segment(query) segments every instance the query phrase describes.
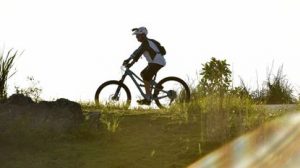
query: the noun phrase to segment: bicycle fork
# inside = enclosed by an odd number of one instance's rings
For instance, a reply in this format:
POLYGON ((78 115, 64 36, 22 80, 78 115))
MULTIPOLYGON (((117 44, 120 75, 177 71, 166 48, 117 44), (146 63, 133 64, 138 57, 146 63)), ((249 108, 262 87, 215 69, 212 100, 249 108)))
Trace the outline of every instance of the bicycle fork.
MULTIPOLYGON (((121 86, 122 85, 118 85, 118 86, 114 95, 112 98, 112 100, 118 101, 120 97, 119 94, 120 94, 121 86)), ((126 75, 127 74, 124 74, 119 82, 122 83, 124 82, 126 75)))

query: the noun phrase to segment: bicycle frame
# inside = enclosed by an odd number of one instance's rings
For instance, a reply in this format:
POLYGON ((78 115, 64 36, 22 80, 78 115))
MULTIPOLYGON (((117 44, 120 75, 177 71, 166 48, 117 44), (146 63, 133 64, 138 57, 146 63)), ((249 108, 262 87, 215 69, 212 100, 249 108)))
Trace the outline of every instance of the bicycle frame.
MULTIPOLYGON (((126 77, 129 76, 131 78, 135 85, 138 89, 140 93, 143 97, 144 98, 146 98, 146 95, 141 88, 142 87, 146 87, 142 84, 139 84, 138 81, 140 82, 144 82, 143 81, 141 78, 128 68, 126 68, 125 72, 122 77, 120 81, 122 83, 123 83, 126 77)), ((150 81, 150 85, 151 93, 151 95, 153 90, 157 84, 155 81, 156 77, 156 74, 154 78, 154 79, 150 81)), ((116 98, 118 95, 120 91, 121 87, 122 86, 119 86, 116 91, 114 97, 116 98)), ((168 92, 162 90, 162 92, 163 92, 167 93, 167 95, 165 96, 158 97, 155 99, 165 98, 163 97, 168 97, 168 94, 168 92)), ((150 98, 153 99, 153 97, 150 98)))

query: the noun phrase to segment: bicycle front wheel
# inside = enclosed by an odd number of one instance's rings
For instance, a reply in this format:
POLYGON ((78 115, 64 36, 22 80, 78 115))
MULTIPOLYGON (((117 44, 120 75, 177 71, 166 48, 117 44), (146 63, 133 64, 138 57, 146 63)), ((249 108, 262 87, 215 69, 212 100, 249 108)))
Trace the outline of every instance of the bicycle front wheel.
POLYGON ((154 91, 154 99, 156 103, 159 108, 167 108, 171 106, 172 104, 188 102, 190 99, 190 91, 188 85, 181 79, 177 77, 169 77, 162 79, 157 85, 154 91))
POLYGON ((95 94, 95 102, 97 106, 103 105, 105 106, 109 106, 125 108, 129 108, 131 101, 131 94, 127 86, 124 84, 118 81, 108 81, 99 86, 95 94))

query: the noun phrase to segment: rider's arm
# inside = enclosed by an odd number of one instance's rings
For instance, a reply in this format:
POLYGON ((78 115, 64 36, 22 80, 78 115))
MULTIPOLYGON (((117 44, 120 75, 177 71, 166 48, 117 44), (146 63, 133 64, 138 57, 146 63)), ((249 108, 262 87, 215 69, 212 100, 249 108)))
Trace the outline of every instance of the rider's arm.
POLYGON ((131 55, 129 59, 133 59, 134 62, 137 62, 138 60, 145 51, 147 46, 147 45, 144 41, 139 47, 139 48, 134 51, 131 55))

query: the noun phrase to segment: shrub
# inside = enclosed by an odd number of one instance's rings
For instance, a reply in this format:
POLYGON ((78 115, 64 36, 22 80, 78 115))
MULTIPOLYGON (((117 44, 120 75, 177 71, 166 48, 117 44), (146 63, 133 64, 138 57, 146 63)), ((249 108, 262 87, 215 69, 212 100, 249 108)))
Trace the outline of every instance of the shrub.
POLYGON ((16 94, 23 94, 25 96, 30 97, 33 101, 37 102, 41 100, 40 93, 41 95, 42 89, 37 85, 39 85, 39 81, 37 81, 31 76, 32 77, 27 77, 27 81, 29 82, 29 86, 25 88, 20 88, 19 86, 15 86, 15 90, 16 94))
POLYGON ((293 89, 291 85, 286 78, 286 77, 283 73, 283 66, 281 66, 278 70, 276 75, 272 75, 272 74, 271 70, 268 74, 266 84, 266 103, 269 104, 280 104, 293 103, 295 102, 295 98, 293 95, 293 89))
POLYGON ((294 90, 292 86, 289 82, 286 77, 283 73, 283 66, 282 66, 278 69, 277 74, 273 74, 272 69, 267 73, 267 78, 264 82, 262 86, 251 92, 251 96, 253 100, 257 103, 276 104, 285 104, 294 103, 297 101, 294 95, 293 94, 294 90))
POLYGON ((240 86, 236 87, 233 88, 229 90, 230 94, 230 95, 234 95, 239 97, 242 98, 251 98, 251 92, 250 88, 247 87, 243 80, 244 79, 240 79, 240 86))

